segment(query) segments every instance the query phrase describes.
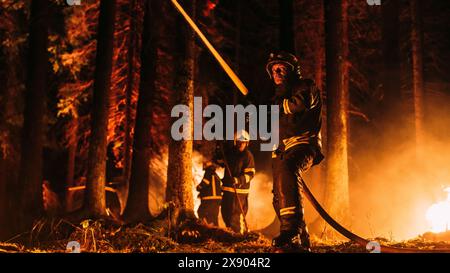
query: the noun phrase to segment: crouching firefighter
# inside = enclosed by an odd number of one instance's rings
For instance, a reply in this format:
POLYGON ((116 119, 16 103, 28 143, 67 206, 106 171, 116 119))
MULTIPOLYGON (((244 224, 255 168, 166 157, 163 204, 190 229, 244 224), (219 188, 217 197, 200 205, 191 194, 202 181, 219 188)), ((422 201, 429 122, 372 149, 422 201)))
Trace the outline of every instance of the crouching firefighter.
POLYGON ((216 165, 210 162, 205 164, 205 173, 201 182, 197 187, 197 191, 199 191, 199 198, 201 199, 201 203, 198 209, 198 213, 199 219, 213 225, 218 226, 218 216, 221 203, 222 199, 221 180, 216 173, 216 165))
POLYGON ((222 186, 223 195, 221 209, 222 216, 226 226, 230 228, 234 231, 242 234, 248 231, 245 218, 248 210, 248 196, 250 189, 250 182, 255 174, 255 169, 254 158, 252 154, 248 149, 250 138, 249 134, 244 129, 236 133, 233 147, 227 149, 221 148, 223 156, 223 162, 225 166, 225 174, 223 180, 223 188, 222 186))
POLYGON ((271 100, 272 104, 279 105, 280 109, 279 131, 280 143, 272 154, 273 182, 273 205, 280 221, 280 234, 272 242, 273 246, 283 248, 304 251, 310 251, 310 241, 308 231, 305 223, 302 199, 302 187, 300 181, 303 174, 313 165, 320 163, 324 159, 321 150, 321 119, 322 101, 319 91, 312 80, 301 78, 300 68, 297 58, 292 54, 281 52, 270 54, 266 69, 275 87, 274 95, 271 100))

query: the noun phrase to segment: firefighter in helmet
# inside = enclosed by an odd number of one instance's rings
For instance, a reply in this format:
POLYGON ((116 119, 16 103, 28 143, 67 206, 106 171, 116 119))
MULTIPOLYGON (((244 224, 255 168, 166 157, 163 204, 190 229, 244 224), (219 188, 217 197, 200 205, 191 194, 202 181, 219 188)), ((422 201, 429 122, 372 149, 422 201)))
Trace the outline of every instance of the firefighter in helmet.
POLYGON ((226 226, 239 233, 244 233, 248 230, 245 224, 245 219, 248 209, 248 196, 250 189, 250 182, 255 174, 255 169, 254 158, 252 154, 248 149, 250 138, 249 134, 244 130, 239 130, 235 136, 233 147, 224 150, 222 146, 223 159, 225 167, 225 174, 223 180, 223 188, 222 186, 223 195, 221 209, 222 216, 226 226))
POLYGON ((200 219, 208 223, 213 225, 218 226, 218 216, 222 198, 221 180, 216 173, 216 164, 211 162, 207 162, 204 167, 205 173, 201 182, 197 187, 197 191, 199 192, 199 198, 201 199, 201 203, 198 209, 198 215, 200 219))
POLYGON ((318 89, 313 81, 309 79, 302 79, 299 62, 294 55, 284 52, 270 54, 266 69, 274 85, 275 91, 270 103, 279 105, 280 109, 279 131, 280 143, 272 153, 273 181, 273 204, 280 222, 280 235, 273 240, 274 247, 310 251, 310 246, 309 236, 305 222, 301 191, 302 187, 299 181, 304 173, 313 165, 320 163, 323 159, 321 148, 321 122, 322 100, 318 89))

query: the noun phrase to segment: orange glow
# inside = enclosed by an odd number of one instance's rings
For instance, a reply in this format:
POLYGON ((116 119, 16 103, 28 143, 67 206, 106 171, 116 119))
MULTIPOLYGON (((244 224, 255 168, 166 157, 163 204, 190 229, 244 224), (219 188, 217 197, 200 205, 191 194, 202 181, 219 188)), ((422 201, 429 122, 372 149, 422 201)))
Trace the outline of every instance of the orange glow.
POLYGON ((203 165, 202 162, 203 158, 201 154, 195 151, 194 150, 192 164, 192 169, 194 181, 192 190, 194 203, 194 211, 196 216, 198 217, 197 211, 200 205, 201 201, 198 197, 199 192, 196 189, 197 185, 200 184, 201 181, 205 172, 203 169, 203 165))
POLYGON ((448 231, 450 226, 450 186, 443 191, 447 191, 447 200, 435 203, 429 207, 426 213, 426 217, 427 221, 431 224, 431 231, 437 233, 448 231))

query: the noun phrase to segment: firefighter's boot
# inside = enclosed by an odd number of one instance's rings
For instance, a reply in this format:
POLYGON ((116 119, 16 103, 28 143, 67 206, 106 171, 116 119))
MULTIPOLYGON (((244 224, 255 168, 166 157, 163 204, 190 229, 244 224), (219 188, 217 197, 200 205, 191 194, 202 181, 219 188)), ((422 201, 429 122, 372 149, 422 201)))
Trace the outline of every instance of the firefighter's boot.
POLYGON ((284 215, 280 217, 281 226, 280 231, 280 235, 274 238, 272 242, 272 246, 282 249, 286 251, 303 252, 310 252, 310 244, 309 235, 305 225, 301 225, 299 220, 298 215, 284 215))

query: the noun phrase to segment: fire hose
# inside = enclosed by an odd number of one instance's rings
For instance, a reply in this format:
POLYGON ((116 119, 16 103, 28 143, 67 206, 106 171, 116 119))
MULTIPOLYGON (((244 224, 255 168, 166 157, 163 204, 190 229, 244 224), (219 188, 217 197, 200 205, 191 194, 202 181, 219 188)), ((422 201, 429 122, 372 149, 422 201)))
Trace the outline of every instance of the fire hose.
MULTIPOLYGON (((247 95, 248 90, 239 78, 224 60, 213 46, 204 35, 195 23, 176 0, 170 0, 176 9, 184 18, 189 25, 199 37, 233 82, 243 95, 247 95)), ((321 217, 332 227, 338 232, 350 240, 355 242, 360 245, 365 247, 372 242, 355 234, 344 227, 331 217, 316 199, 302 178, 299 178, 302 185, 304 194, 321 217)), ((430 250, 414 248, 404 248, 381 245, 380 243, 380 252, 387 253, 437 253, 435 252, 444 253, 450 253, 450 249, 434 249, 430 250)), ((239 198, 237 197, 240 207, 242 213, 243 210, 239 198)), ((244 222, 247 227, 247 224, 244 216, 244 222)), ((235 189, 236 196, 237 195, 236 188, 235 189)))

